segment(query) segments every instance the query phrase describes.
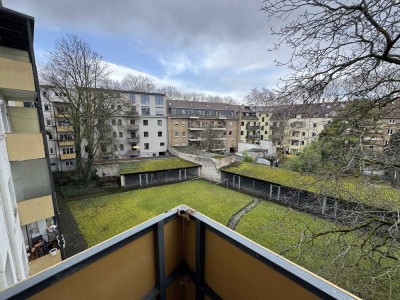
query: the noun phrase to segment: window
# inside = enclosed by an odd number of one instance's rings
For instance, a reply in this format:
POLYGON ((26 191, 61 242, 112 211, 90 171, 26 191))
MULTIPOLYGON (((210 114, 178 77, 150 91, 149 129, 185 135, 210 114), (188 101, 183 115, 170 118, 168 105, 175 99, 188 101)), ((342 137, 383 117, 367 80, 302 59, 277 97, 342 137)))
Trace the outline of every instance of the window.
POLYGON ((176 115, 176 109, 172 109, 171 111, 172 115, 176 115))
POLYGON ((158 131, 158 137, 162 137, 162 131, 158 131))
POLYGON ((393 133, 393 129, 387 129, 387 133, 388 135, 392 135, 393 133))
POLYGON ((157 120, 157 124, 158 126, 162 126, 162 120, 157 120))
POLYGON ((129 121, 130 126, 131 125, 135 125, 135 120, 131 119, 129 121))
POLYGON ((129 99, 131 103, 135 103, 135 94, 129 94, 129 99))
POLYGON ((229 122, 229 126, 233 126, 233 122, 229 122))
POLYGON ((162 142, 161 141, 160 146, 165 146, 165 144, 166 143, 162 142))
POLYGON ((123 132, 119 132, 119 137, 122 138, 123 138, 123 132))
POLYGON ((112 109, 116 108, 115 107, 112 103, 111 108, 112 109))
POLYGON ((122 119, 118 119, 118 125, 121 126, 122 124, 122 119))
POLYGON ((304 145, 305 142, 303 141, 301 141, 301 145, 304 145))
POLYGON ((176 120, 175 119, 174 125, 177 126, 179 125, 179 122, 176 120))
POLYGON ((144 126, 148 126, 148 120, 143 120, 143 124, 144 126))
POLYGON ((262 117, 262 122, 264 122, 265 121, 265 117, 262 117))
POLYGON ((149 150, 149 143, 144 143, 144 148, 145 150, 149 150))
POLYGON ((48 105, 44 105, 44 109, 45 111, 49 111, 49 106, 48 105))
POLYGON ((266 134, 268 134, 268 131, 263 132, 266 134))
POLYGON ((116 120, 114 119, 112 119, 112 125, 116 125, 116 120))
POLYGON ((302 132, 302 136, 305 136, 307 134, 304 132, 302 132))
POLYGON ((175 137, 179 137, 179 132, 177 131, 175 131, 175 137))
POLYGON ((158 105, 163 105, 164 100, 163 97, 164 96, 156 95, 155 100, 155 104, 158 105))
POLYGON ((316 128, 317 127, 317 123, 313 123, 313 127, 316 128))
POLYGON ((42 95, 45 97, 47 97, 47 91, 42 91, 42 95))
POLYGON ((149 137, 149 132, 144 132, 144 137, 149 137))
POLYGON ((156 107, 155 109, 156 113, 156 115, 164 115, 164 108, 160 107, 156 107))
POLYGON ((232 135, 232 131, 229 131, 229 136, 231 136, 232 135))
POLYGON ((51 124, 51 120, 47 119, 46 120, 47 127, 48 126, 52 125, 51 124))
POLYGON ((241 122, 241 126, 244 126, 244 122, 241 122))
POLYGON ((54 153, 54 149, 53 148, 49 148, 50 154, 53 154, 54 153))
POLYGON ((149 105, 150 101, 149 100, 149 95, 141 95, 141 104, 148 105, 149 105))
POLYGON ((84 149, 85 153, 88 153, 88 146, 85 146, 84 149))
POLYGON ((68 161, 64 164, 67 166, 73 166, 73 161, 68 162, 68 161))
POLYGON ((51 132, 49 132, 47 133, 48 137, 49 140, 53 140, 53 136, 51 132))
POLYGON ((315 137, 316 135, 315 131, 314 133, 313 131, 312 136, 315 137))
POLYGON ((116 138, 117 136, 116 132, 113 132, 113 137, 116 138))
POLYGON ((150 107, 143 107, 141 108, 142 114, 143 115, 150 115, 150 107))
POLYGON ((185 110, 183 108, 182 110, 182 114, 184 115, 185 114, 185 110))
POLYGON ((114 151, 117 151, 118 149, 117 145, 114 145, 114 151))
POLYGON ((386 139, 384 142, 384 145, 388 145, 389 143, 388 139, 387 141, 386 139))
POLYGON ((118 111, 121 111, 122 110, 122 106, 120 105, 117 106, 118 111))
POLYGON ((74 153, 74 152, 73 148, 65 148, 63 149, 62 150, 63 154, 70 154, 74 153))
POLYGON ((395 124, 395 120, 394 119, 390 119, 389 122, 389 124, 395 124))
POLYGON ((244 131, 241 131, 241 135, 244 135, 244 131))
POLYGON ((184 130, 182 133, 182 137, 186 137, 186 132, 184 130))
POLYGON ((124 145, 122 144, 119 145, 119 150, 122 151, 124 151, 124 145))
POLYGON ((57 92, 55 92, 55 96, 58 97, 60 94, 57 92))
POLYGON ((181 126, 186 126, 186 121, 181 121, 181 126))

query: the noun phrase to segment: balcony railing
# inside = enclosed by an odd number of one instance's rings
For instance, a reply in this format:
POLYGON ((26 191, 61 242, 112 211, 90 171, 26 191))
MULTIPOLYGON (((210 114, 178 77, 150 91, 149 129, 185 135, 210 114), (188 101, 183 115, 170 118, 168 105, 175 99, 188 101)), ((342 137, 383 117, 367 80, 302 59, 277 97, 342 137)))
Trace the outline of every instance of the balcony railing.
POLYGON ((277 299, 358 299, 353 295, 242 236, 222 225, 187 207, 182 205, 139 225, 64 261, 0 293, 0 299, 24 299, 28 298, 47 299, 59 294, 64 299, 166 299, 167 297, 175 299, 258 299, 267 297, 277 299))
POLYGON ((63 139, 58 139, 58 142, 59 146, 74 146, 75 144, 74 140, 73 139, 69 140, 63 139))
POLYGON ((246 130, 251 130, 255 131, 256 130, 260 130, 260 126, 256 125, 248 125, 247 123, 246 128, 246 130))
POLYGON ((57 126, 57 131, 60 132, 71 132, 73 131, 73 127, 71 126, 57 126))
POLYGON ((69 118, 72 116, 68 113, 64 113, 58 112, 60 113, 55 113, 55 117, 58 118, 69 118))
POLYGON ((61 160, 66 160, 75 159, 76 157, 76 153, 71 153, 67 154, 61 154, 60 157, 61 160))
POLYGON ((128 150, 126 154, 128 155, 126 156, 138 156, 140 155, 140 151, 138 150, 128 150))
POLYGON ((133 124, 130 124, 126 125, 126 130, 129 131, 135 131, 139 130, 139 125, 133 124))
POLYGON ((129 143, 136 143, 140 141, 140 137, 138 136, 134 137, 128 137, 127 139, 129 143))

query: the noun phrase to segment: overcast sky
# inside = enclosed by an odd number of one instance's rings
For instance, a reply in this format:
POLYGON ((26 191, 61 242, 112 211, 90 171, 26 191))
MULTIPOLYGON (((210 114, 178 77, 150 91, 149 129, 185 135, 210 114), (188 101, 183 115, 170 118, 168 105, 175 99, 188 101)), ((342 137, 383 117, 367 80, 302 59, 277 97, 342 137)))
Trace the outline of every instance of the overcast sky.
POLYGON ((35 17, 35 48, 37 61, 43 61, 46 54, 54 48, 55 40, 67 33, 75 33, 85 40, 112 65, 114 79, 120 79, 127 73, 144 74, 152 77, 161 84, 171 84, 187 90, 195 90, 237 97, 240 101, 253 87, 274 86, 286 70, 275 66, 274 59, 284 59, 285 51, 275 52, 266 51, 272 45, 271 24, 267 23, 265 15, 260 11, 262 0, 151 0, 147 1, 63 0, 3 0, 3 5, 35 17))

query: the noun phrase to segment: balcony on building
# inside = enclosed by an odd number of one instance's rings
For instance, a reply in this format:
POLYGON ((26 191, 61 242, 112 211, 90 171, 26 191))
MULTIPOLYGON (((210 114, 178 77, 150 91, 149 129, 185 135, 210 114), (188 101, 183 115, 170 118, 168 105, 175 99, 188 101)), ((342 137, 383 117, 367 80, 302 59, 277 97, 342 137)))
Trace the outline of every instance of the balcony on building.
POLYGON ((2 292, 0 298, 5 299, 49 299, 57 295, 58 299, 191 299, 258 299, 267 297, 273 299, 356 299, 358 298, 314 274, 201 214, 181 205, 66 260, 53 267, 2 292))
POLYGON ((139 130, 139 125, 135 124, 129 124, 125 126, 126 130, 129 131, 135 131, 139 130))
POLYGON ((140 137, 138 136, 134 136, 132 137, 128 137, 127 139, 129 143, 138 143, 140 141, 140 137))
POLYGON ((255 131, 260 130, 260 126, 258 125, 253 125, 247 124, 246 126, 246 130, 255 131))
POLYGON ((60 160, 71 160, 76 158, 76 153, 68 153, 64 154, 60 154, 60 160))
POLYGON ((138 149, 131 149, 133 150, 128 150, 126 154, 129 158, 130 157, 139 156, 140 154, 140 150, 138 149))
POLYGON ((200 122, 196 122, 190 121, 188 126, 189 130, 195 131, 202 130, 207 130, 205 129, 209 126, 204 125, 200 122))
POLYGON ((60 147, 69 146, 73 146, 75 145, 75 141, 73 139, 67 140, 69 139, 58 139, 58 144, 60 147))
POLYGON ((27 51, 1 46, 0 47, 0 93, 9 100, 17 100, 24 99, 24 101, 35 101, 35 89, 32 65, 27 51))
POLYGON ((60 125, 55 128, 57 128, 57 132, 73 132, 73 127, 70 125, 60 125))
POLYGON ((306 127, 306 123, 304 122, 303 122, 298 121, 294 122, 290 124, 291 128, 301 129, 306 127))

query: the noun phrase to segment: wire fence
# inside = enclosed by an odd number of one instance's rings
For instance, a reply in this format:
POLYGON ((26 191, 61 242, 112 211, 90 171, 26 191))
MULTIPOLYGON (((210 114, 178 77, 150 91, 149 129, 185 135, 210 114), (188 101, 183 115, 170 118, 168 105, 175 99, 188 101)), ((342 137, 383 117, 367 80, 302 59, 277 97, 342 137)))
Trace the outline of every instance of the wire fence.
POLYGON ((196 166, 195 168, 191 168, 170 170, 166 170, 154 172, 141 173, 135 174, 129 174, 125 175, 125 184, 127 188, 153 186, 181 182, 194 179, 198 177, 198 169, 196 166))

